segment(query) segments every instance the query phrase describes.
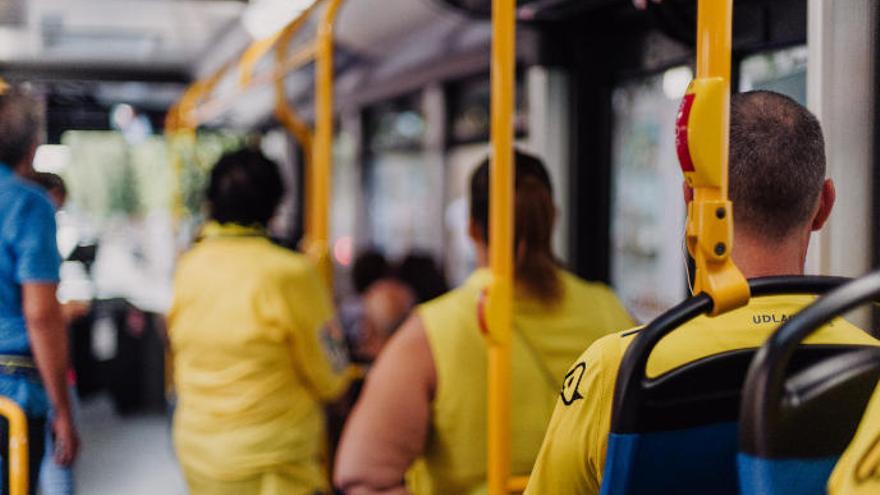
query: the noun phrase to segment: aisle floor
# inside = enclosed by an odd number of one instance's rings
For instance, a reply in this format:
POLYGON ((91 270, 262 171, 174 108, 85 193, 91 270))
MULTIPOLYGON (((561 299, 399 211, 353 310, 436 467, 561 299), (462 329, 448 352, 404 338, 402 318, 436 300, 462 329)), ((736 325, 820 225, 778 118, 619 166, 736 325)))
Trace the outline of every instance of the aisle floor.
POLYGON ((75 469, 78 494, 97 495, 184 495, 186 491, 173 451, 170 433, 170 417, 159 414, 149 414, 121 417, 114 412, 111 401, 104 397, 97 397, 83 404, 79 420, 80 432, 83 442, 83 449, 75 469))

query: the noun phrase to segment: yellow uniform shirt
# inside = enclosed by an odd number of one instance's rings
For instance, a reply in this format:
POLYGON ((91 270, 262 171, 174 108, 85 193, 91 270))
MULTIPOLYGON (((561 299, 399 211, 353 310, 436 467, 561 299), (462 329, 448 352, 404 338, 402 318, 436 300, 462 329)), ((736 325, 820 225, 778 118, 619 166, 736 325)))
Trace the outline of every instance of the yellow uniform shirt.
POLYGON ((868 406, 854 439, 836 466, 829 480, 828 489, 829 495, 873 495, 880 494, 880 386, 878 386, 871 401, 868 406))
POLYGON ((179 400, 174 420, 174 444, 184 471, 196 478, 239 481, 275 471, 301 479, 303 494, 327 487, 319 459, 325 449, 322 401, 335 398, 345 390, 348 379, 334 371, 322 347, 320 332, 334 315, 327 291, 307 257, 276 246, 253 230, 213 224, 206 227, 204 239, 181 258, 176 275, 174 300, 168 321, 177 392, 179 400))
MULTIPOLYGON (((486 492, 487 448, 487 347, 478 325, 477 303, 481 292, 489 283, 490 272, 481 270, 473 274, 463 286, 418 308, 431 348, 437 375, 437 389, 432 408, 432 423, 424 456, 413 471, 410 486, 417 495, 466 495, 486 492)), ((512 342, 512 469, 515 474, 525 475, 530 471, 552 412, 553 402, 568 365, 577 355, 577 351, 613 329, 632 324, 630 318, 612 291, 604 285, 586 283, 567 273, 560 271, 565 297, 557 304, 549 308, 535 301, 516 297, 514 319, 515 331, 512 342)))
MULTIPOLYGON (((616 380, 620 364, 625 351, 639 331, 631 330, 604 337, 596 342, 574 363, 558 401, 526 492, 527 495, 598 494, 604 468, 616 380)), ((779 325, 812 301, 814 296, 769 296, 752 299, 747 306, 715 318, 699 317, 664 338, 653 351, 647 366, 648 376, 655 377, 682 365, 704 357, 733 350, 759 347, 779 325)), ((873 345, 880 344, 868 334, 839 318, 810 337, 806 343, 839 343, 873 345)))

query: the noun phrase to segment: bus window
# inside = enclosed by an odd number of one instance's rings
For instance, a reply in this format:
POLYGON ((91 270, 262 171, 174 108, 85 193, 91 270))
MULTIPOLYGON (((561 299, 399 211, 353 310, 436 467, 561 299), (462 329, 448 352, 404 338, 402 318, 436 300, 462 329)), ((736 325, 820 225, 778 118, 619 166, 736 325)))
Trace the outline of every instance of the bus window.
POLYGON ((791 97, 801 104, 806 106, 806 82, 807 60, 808 51, 806 46, 798 46, 790 48, 762 53, 743 58, 740 67, 740 91, 759 90, 769 90, 781 93, 791 97))
POLYGON ((674 119, 680 99, 692 77, 691 69, 687 66, 670 69, 663 73, 625 82, 613 91, 612 186, 611 219, 611 282, 624 303, 638 321, 649 321, 679 301, 686 292, 685 260, 683 243, 685 211, 682 195, 682 181, 674 147, 674 119))
MULTIPOLYGON (((476 254, 468 233, 469 215, 468 190, 471 172, 486 158, 489 148, 490 126, 490 80, 488 75, 468 78, 449 84, 447 94, 447 133, 450 142, 445 155, 445 198, 444 209, 445 241, 444 263, 447 278, 454 287, 464 282, 476 266, 476 254)), ((518 146, 522 146, 528 135, 528 95, 527 78, 520 72, 516 79, 516 103, 514 119, 514 128, 518 146)))
POLYGON ((441 165, 430 159, 426 150, 426 121, 421 102, 421 94, 378 105, 368 112, 366 122, 366 140, 368 151, 365 172, 368 218, 368 241, 393 258, 399 257, 414 249, 440 254, 437 248, 443 245, 442 229, 439 224, 442 220, 442 194, 438 194, 443 188, 443 171, 441 165))

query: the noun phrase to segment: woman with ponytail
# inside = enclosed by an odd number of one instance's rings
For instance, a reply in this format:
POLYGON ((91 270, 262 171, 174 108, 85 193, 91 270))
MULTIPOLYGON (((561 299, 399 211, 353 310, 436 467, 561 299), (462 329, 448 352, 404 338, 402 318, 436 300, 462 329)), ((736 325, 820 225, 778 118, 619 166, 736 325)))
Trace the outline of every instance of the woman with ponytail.
MULTIPOLYGON (((488 270, 489 194, 489 165, 487 159, 473 173, 470 185, 470 235, 476 247, 479 267, 461 287, 420 306, 389 342, 367 379, 364 391, 345 428, 336 461, 335 485, 346 494, 484 494, 487 465, 487 347, 480 329, 479 302, 492 276, 488 270)), ((633 323, 609 287, 584 281, 563 270, 552 253, 551 243, 556 214, 549 175, 539 159, 518 151, 515 155, 515 272, 516 284, 512 354, 512 473, 526 476, 531 470, 569 364, 595 339, 633 323)))

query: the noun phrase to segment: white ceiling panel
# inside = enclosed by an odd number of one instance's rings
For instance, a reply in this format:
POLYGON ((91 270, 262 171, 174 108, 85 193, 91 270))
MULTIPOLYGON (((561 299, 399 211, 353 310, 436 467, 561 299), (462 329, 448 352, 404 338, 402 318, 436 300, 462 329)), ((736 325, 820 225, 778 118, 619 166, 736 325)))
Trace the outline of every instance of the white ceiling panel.
POLYGON ((2 0, 0 11, 0 62, 13 63, 37 63, 49 66, 53 63, 75 63, 100 65, 115 64, 189 68, 204 51, 238 20, 246 3, 229 0, 26 0, 2 0))

